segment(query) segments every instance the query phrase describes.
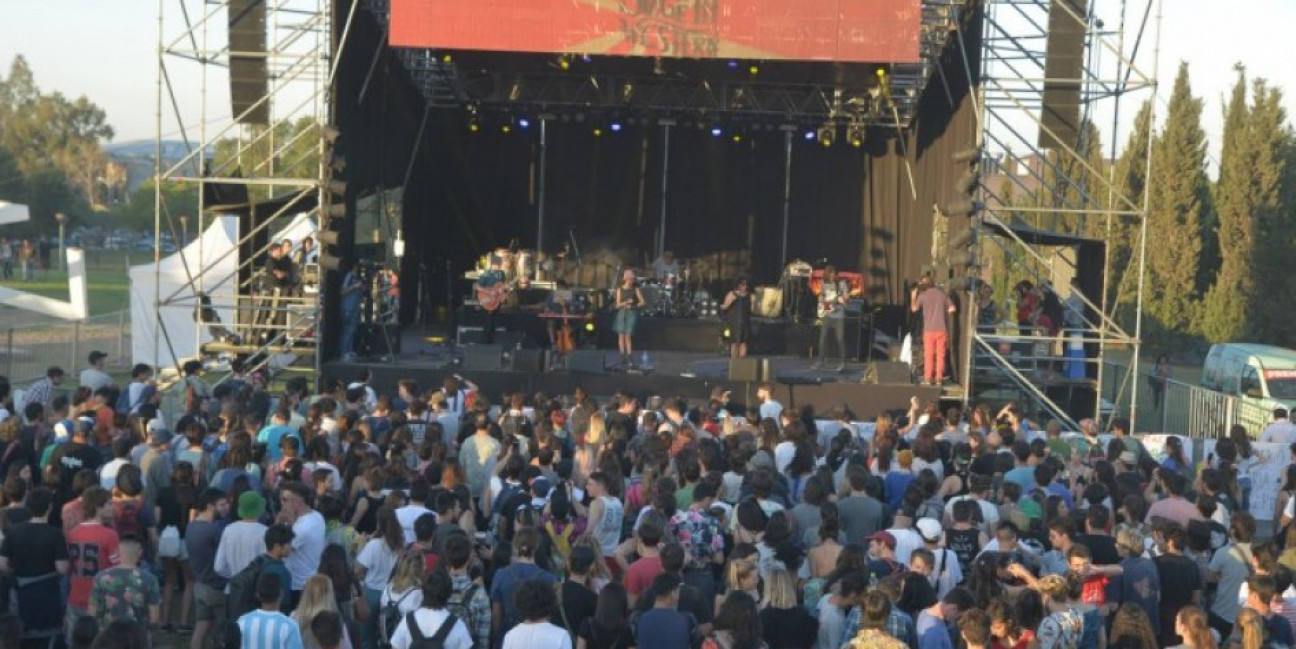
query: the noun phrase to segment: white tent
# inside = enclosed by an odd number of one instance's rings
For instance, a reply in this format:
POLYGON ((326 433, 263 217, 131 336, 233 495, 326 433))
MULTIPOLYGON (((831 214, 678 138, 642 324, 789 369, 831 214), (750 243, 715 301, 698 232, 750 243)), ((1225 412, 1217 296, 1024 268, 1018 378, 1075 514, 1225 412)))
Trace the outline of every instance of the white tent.
POLYGON ((0 224, 7 224, 25 222, 29 220, 29 213, 28 206, 0 200, 0 224))
MULTIPOLYGON (((132 321, 132 362, 148 364, 155 367, 171 367, 199 356, 199 345, 213 340, 208 327, 197 322, 195 316, 199 291, 208 295, 222 325, 233 330, 236 324, 235 296, 236 274, 239 263, 238 244, 238 217, 224 216, 216 219, 201 235, 182 250, 164 258, 158 264, 150 263, 131 267, 129 271, 132 321), (155 325, 159 318, 163 327, 159 332, 155 325), (154 305, 158 300, 165 305, 158 310, 154 305)), ((316 231, 315 222, 306 214, 300 214, 286 227, 274 234, 270 241, 290 240, 297 242, 316 231)))

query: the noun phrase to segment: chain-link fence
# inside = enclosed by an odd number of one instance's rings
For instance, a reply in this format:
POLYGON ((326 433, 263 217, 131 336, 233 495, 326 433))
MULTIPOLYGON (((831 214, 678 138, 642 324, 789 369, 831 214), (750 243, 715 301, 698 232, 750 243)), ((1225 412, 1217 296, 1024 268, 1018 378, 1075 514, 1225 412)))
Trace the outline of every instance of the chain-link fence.
POLYGON ((1252 436, 1257 436, 1271 415, 1272 404, 1259 403, 1171 379, 1158 382, 1149 379, 1148 366, 1141 368, 1141 376, 1131 376, 1129 367, 1119 363, 1105 362, 1104 367, 1103 398, 1114 405, 1116 414, 1129 417, 1132 390, 1138 390, 1138 416, 1135 422, 1136 432, 1169 433, 1197 438, 1216 438, 1226 433, 1232 424, 1242 424, 1252 436))
POLYGON ((87 366, 89 352, 98 350, 109 354, 110 370, 123 369, 129 363, 131 348, 131 323, 129 310, 93 316, 81 321, 48 321, 35 324, 13 325, 0 329, 0 370, 16 386, 21 386, 45 375, 48 368, 54 366, 62 367, 69 377, 76 377, 81 369, 87 366))

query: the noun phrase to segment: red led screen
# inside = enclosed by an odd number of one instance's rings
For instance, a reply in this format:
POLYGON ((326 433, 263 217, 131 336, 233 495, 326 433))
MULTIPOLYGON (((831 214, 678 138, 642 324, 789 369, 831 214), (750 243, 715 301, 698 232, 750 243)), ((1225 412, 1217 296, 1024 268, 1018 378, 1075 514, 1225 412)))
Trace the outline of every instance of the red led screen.
POLYGON ((900 63, 918 62, 921 0, 391 0, 391 45, 399 47, 545 53, 561 53, 664 57, 900 63))

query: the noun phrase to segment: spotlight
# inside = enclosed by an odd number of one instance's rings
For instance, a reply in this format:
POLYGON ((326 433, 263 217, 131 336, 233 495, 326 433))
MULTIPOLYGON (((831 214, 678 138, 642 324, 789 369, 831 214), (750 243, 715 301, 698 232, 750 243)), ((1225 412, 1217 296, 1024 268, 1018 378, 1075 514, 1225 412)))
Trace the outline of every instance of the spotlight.
POLYGON ((592 322, 587 322, 584 326, 585 332, 594 332, 595 328, 595 324, 592 322))
POLYGON ((523 117, 518 119, 518 124, 520 128, 525 129, 529 128, 531 122, 527 118, 523 117))
POLYGON ((847 138, 852 147, 857 148, 861 148, 865 139, 864 127, 860 125, 850 125, 847 130, 847 138))
POLYGON ((813 130, 807 130, 804 134, 804 139, 808 141, 812 141, 816 139, 816 132, 813 130))
POLYGON ((451 54, 447 53, 442 56, 442 62, 445 64, 449 64, 453 62, 453 58, 452 58, 451 54))
POLYGON ((735 143, 741 143, 743 139, 741 134, 737 133, 734 133, 732 137, 732 141, 735 143))
POLYGON ((603 133, 603 131, 601 127, 594 127, 592 131, 593 135, 596 137, 601 137, 603 133))
POLYGON ((469 128, 470 132, 477 133, 480 129, 480 123, 478 117, 474 116, 469 119, 469 128))
POLYGON ((713 126, 710 130, 711 135, 714 137, 720 137, 723 131, 720 126, 713 126))
POLYGON ((560 55, 557 59, 557 65, 561 70, 566 71, 571 68, 571 60, 569 56, 565 55, 560 55))
POLYGON ((836 127, 832 124, 825 124, 817 129, 817 138, 821 145, 825 147, 830 147, 834 144, 836 135, 836 127))
POLYGON ((733 60, 729 60, 727 64, 728 68, 733 69, 737 69, 738 65, 737 61, 733 60))
POLYGON ((610 130, 615 133, 619 133, 622 129, 622 125, 619 121, 613 120, 610 125, 610 130))
POLYGON ((501 131, 505 134, 510 134, 512 129, 510 125, 506 123, 501 126, 501 131))
POLYGON ((759 65, 754 64, 749 67, 749 73, 753 76, 759 75, 759 65))
POLYGON ((590 63, 592 62, 592 58, 589 54, 585 54, 581 56, 581 58, 582 62, 586 63, 590 63))

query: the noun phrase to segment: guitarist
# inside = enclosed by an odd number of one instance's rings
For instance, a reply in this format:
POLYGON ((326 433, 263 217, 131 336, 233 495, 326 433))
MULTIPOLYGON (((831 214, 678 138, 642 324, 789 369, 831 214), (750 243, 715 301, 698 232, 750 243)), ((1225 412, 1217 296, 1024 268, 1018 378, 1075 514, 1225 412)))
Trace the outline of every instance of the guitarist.
MULTIPOLYGON (((496 256, 492 254, 490 267, 481 273, 474 284, 474 291, 480 303, 488 302, 482 297, 493 296, 502 299, 503 293, 507 293, 509 289, 506 283, 506 277, 501 267, 502 261, 496 256)), ((496 299, 494 308, 483 305, 483 309, 485 313, 484 334, 484 344, 490 344, 494 343, 495 323, 495 314, 498 308, 498 302, 496 299)))
POLYGON ((826 265, 822 278, 822 287, 820 292, 818 313, 821 328, 819 339, 819 359, 812 365, 812 369, 820 369, 827 358, 827 342, 830 331, 835 339, 839 356, 838 372, 844 371, 846 351, 845 344, 845 305, 849 299, 850 290, 848 284, 839 278, 837 270, 834 265, 826 265))
POLYGON ((613 329, 618 337, 618 344, 623 366, 630 367, 632 363, 633 345, 632 340, 637 318, 637 309, 646 303, 644 298, 636 283, 636 275, 633 269, 626 269, 622 274, 621 281, 614 293, 614 306, 616 313, 613 325, 613 329))

